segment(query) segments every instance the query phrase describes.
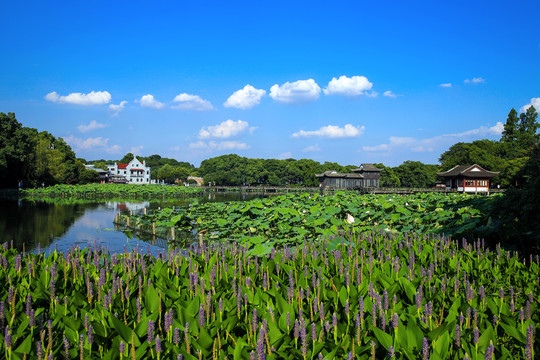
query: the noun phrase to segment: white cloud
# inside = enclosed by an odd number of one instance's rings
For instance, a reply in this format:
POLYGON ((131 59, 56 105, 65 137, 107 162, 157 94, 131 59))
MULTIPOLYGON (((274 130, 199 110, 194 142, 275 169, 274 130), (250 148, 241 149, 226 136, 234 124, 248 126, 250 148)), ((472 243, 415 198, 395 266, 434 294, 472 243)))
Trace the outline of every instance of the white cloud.
POLYGON ((319 98, 321 90, 318 84, 312 79, 301 80, 291 83, 287 82, 280 86, 276 84, 271 87, 270 92, 270 97, 278 102, 291 104, 292 103, 297 103, 313 101, 319 98))
POLYGON ((484 83, 486 80, 481 77, 475 77, 471 79, 467 79, 463 81, 466 83, 471 83, 475 84, 484 83))
POLYGON ((159 109, 163 108, 165 104, 155 100, 153 95, 149 94, 142 96, 139 102, 142 107, 146 107, 150 108, 159 109))
POLYGON ((93 91, 87 94, 81 93, 71 93, 66 96, 62 96, 55 92, 48 93, 45 97, 46 100, 57 103, 66 103, 82 105, 99 105, 106 104, 111 102, 111 94, 106 91, 93 91))
POLYGON ((304 152, 317 152, 321 151, 321 148, 320 148, 317 143, 316 145, 310 146, 307 147, 302 150, 304 152))
POLYGON ((212 104, 208 101, 204 99, 197 95, 193 95, 185 93, 181 93, 174 98, 173 102, 178 104, 171 107, 175 109, 190 110, 203 111, 212 110, 213 108, 212 104))
POLYGON ((349 78, 345 76, 341 76, 339 79, 334 77, 328 84, 328 86, 323 90, 326 95, 339 95, 352 96, 367 95, 366 91, 371 89, 373 85, 365 76, 353 76, 349 78))
POLYGON ((398 96, 395 94, 391 92, 393 91, 387 90, 389 91, 385 91, 383 94, 383 96, 388 97, 395 98, 398 96))
POLYGON ((131 147, 130 152, 135 155, 138 156, 140 156, 144 147, 143 145, 138 145, 140 146, 135 146, 131 147))
POLYGON ((100 137, 83 139, 70 135, 64 139, 75 151, 82 150, 100 150, 105 151, 109 153, 119 153, 122 148, 118 145, 113 145, 109 146, 109 138, 104 138, 100 137))
POLYGON ((78 132, 84 133, 93 130, 107 127, 110 125, 99 123, 93 119, 88 125, 84 125, 82 124, 77 127, 77 129, 80 131, 78 132))
POLYGON ((129 102, 125 101, 121 101, 119 105, 111 104, 109 106, 109 110, 110 110, 114 113, 110 116, 112 117, 116 117, 125 107, 125 105, 129 102))
POLYGON ((278 157, 278 159, 283 160, 287 159, 292 158, 292 152, 283 152, 285 153, 281 153, 278 157))
POLYGON ((262 89, 257 89, 252 86, 248 84, 244 88, 237 91, 232 94, 227 100, 224 104, 225 107, 232 107, 242 109, 247 109, 259 104, 262 98, 266 93, 266 91, 262 89))
POLYGON ((388 152, 388 151, 400 148, 405 148, 414 152, 432 152, 451 145, 460 140, 489 136, 500 136, 504 128, 503 122, 498 122, 493 126, 489 127, 485 126, 459 133, 450 134, 446 134, 424 139, 418 139, 411 137, 401 137, 393 136, 389 138, 389 143, 372 146, 363 146, 361 150, 369 152, 388 152))
POLYGON ((452 84, 450 83, 443 83, 439 85, 439 87, 448 88, 452 87, 452 84))
POLYGON ((251 147, 245 143, 237 141, 225 141, 217 142, 211 141, 207 142, 199 141, 194 143, 190 143, 189 146, 191 149, 198 150, 204 150, 208 151, 219 150, 245 150, 251 147))
POLYGON ((293 134, 292 137, 296 138, 299 137, 317 137, 336 138, 340 138, 355 137, 359 136, 363 133, 365 128, 364 126, 356 127, 350 124, 346 124, 343 128, 338 127, 340 126, 330 125, 321 127, 319 130, 311 131, 307 131, 301 130, 298 132, 293 134))
POLYGON ((217 125, 213 126, 203 127, 199 132, 199 139, 218 138, 228 138, 236 136, 241 134, 248 130, 251 134, 256 128, 256 127, 249 128, 248 122, 240 120, 234 121, 229 119, 217 125))
POLYGON ((540 97, 535 97, 537 98, 531 98, 531 99, 530 103, 524 106, 520 109, 520 112, 526 112, 529 107, 532 106, 538 111, 536 112, 540 111, 540 97))
POLYGON ((390 145, 388 144, 378 144, 380 145, 372 146, 364 146, 363 145, 362 150, 369 152, 380 152, 387 151, 390 149, 390 145))
POLYGON ((181 147, 179 146, 173 146, 175 147, 171 147, 170 150, 173 151, 180 151, 181 149, 181 147))

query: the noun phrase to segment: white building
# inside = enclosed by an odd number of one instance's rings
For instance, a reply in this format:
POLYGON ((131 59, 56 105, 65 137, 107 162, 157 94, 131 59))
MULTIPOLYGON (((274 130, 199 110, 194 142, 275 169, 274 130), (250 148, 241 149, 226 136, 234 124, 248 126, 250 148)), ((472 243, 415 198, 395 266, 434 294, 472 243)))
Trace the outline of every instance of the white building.
POLYGON ((139 184, 150 184, 151 169, 145 165, 145 161, 141 162, 135 157, 127 164, 116 163, 112 165, 108 165, 108 173, 110 182, 120 183, 139 184))

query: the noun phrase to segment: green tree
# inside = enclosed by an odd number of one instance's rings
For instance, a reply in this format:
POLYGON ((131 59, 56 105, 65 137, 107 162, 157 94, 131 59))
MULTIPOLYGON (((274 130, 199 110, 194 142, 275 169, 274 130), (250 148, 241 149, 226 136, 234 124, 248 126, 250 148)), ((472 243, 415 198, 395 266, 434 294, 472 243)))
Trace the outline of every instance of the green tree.
POLYGON ((441 169, 444 171, 448 170, 458 165, 468 165, 477 164, 489 171, 500 171, 503 165, 503 161, 501 155, 501 144, 498 142, 485 139, 481 140, 478 140, 471 143, 466 143, 460 142, 453 145, 439 157, 439 161, 441 164, 441 169))
POLYGON ((32 132, 27 128, 23 128, 22 124, 17 121, 14 113, 0 113, 0 187, 16 187, 19 180, 23 180, 27 181, 31 172, 32 161, 33 156, 34 140, 32 132))
POLYGON ((517 148, 517 135, 518 131, 519 117, 517 112, 513 107, 508 115, 504 128, 501 139, 503 146, 503 154, 505 158, 510 158, 515 157, 517 148))
POLYGON ((129 152, 120 160, 120 163, 125 164, 126 164, 133 160, 135 156, 130 152, 129 152))
POLYGON ((391 167, 386 167, 384 164, 380 163, 374 163, 376 164, 372 164, 377 168, 382 169, 381 173, 380 184, 381 187, 388 187, 392 188, 399 187, 401 186, 401 182, 398 175, 397 175, 395 170, 391 167))
POLYGON ((424 188, 433 186, 437 182, 437 177, 436 173, 440 170, 438 165, 428 165, 418 161, 406 161, 394 169, 395 173, 399 179, 402 187, 424 188))
POLYGON ((536 109, 531 105, 525 112, 520 114, 519 123, 517 127, 517 144, 522 156, 528 156, 532 151, 534 144, 539 140, 539 136, 537 133, 537 131, 540 126, 537 121, 538 115, 536 109))

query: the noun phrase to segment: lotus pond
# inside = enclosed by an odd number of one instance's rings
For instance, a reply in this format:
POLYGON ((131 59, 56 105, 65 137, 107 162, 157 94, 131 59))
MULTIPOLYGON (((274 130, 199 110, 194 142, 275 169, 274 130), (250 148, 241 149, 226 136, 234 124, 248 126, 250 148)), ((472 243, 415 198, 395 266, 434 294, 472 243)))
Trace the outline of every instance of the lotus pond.
MULTIPOLYGON (((210 241, 235 241, 248 247, 251 255, 263 255, 269 252, 273 247, 286 245, 293 246, 303 243, 305 239, 316 239, 322 236, 331 236, 337 234, 350 214, 354 218, 349 225, 357 234, 375 229, 387 232, 434 233, 471 238, 482 237, 497 231, 497 223, 485 216, 496 196, 478 196, 462 194, 439 194, 433 193, 404 196, 396 195, 360 195, 355 192, 339 192, 331 195, 311 194, 307 193, 276 196, 244 202, 230 202, 200 203, 196 201, 187 206, 176 208, 165 208, 142 215, 120 217, 116 220, 118 224, 128 225, 137 230, 153 233, 156 228, 163 230, 162 236, 167 236, 171 228, 187 234, 197 231, 210 241)), ((183 246, 193 240, 190 236, 186 238, 176 237, 175 246, 183 246)))

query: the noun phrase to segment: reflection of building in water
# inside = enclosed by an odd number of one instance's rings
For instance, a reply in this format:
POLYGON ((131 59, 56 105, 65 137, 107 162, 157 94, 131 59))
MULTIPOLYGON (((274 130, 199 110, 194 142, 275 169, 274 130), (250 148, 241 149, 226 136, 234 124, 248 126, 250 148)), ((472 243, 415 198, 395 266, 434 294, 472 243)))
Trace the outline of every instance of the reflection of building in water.
POLYGON ((121 211, 139 211, 149 207, 150 206, 150 202, 146 201, 144 202, 106 202, 106 206, 111 209, 121 211))

